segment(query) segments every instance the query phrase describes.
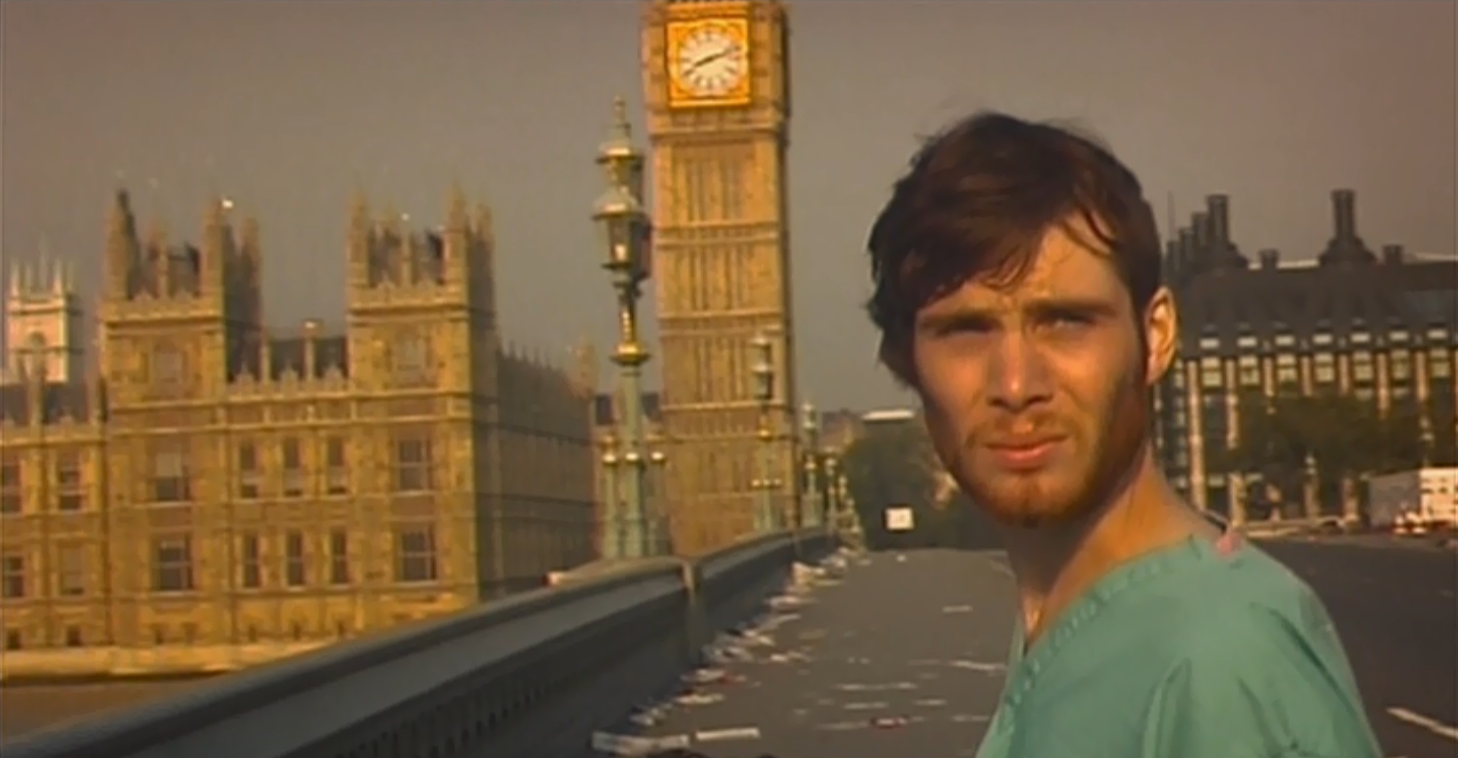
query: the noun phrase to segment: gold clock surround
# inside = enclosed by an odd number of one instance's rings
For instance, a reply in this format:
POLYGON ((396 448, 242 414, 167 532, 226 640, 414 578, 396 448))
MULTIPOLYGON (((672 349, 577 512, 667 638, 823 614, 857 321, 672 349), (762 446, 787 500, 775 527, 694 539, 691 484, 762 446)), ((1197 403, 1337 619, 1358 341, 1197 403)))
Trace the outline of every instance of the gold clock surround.
POLYGON ((668 103, 671 108, 722 107, 744 106, 751 102, 753 76, 748 63, 752 55, 748 18, 743 17, 705 18, 669 22, 666 27, 666 53, 665 57, 668 103), (693 87, 683 80, 677 69, 681 51, 692 39, 705 32, 715 33, 733 40, 742 48, 746 68, 735 83, 724 92, 708 95, 695 92, 693 87))

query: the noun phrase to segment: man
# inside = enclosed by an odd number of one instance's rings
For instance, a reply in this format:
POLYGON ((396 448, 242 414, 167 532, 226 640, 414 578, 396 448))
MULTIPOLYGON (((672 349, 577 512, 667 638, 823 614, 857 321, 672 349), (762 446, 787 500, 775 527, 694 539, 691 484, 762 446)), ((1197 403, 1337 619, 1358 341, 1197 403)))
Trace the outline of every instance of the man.
POLYGON ((1137 178, 1104 148, 1067 130, 996 114, 980 114, 958 124, 923 147, 875 224, 869 240, 875 288, 868 308, 881 333, 881 359, 897 378, 920 394, 933 446, 960 486, 999 523, 1022 607, 1003 697, 979 753, 984 758, 1379 758, 1350 669, 1324 609, 1310 589, 1268 556, 1233 539, 1180 500, 1163 476, 1149 441, 1151 389, 1172 363, 1179 331, 1175 303, 1161 283, 1159 234, 1137 178))

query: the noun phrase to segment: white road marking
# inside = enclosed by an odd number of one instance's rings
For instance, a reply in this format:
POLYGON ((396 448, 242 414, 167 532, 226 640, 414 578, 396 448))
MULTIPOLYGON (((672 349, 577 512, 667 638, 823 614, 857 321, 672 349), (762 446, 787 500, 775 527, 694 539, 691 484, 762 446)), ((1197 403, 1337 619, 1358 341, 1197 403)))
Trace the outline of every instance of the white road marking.
POLYGON ((1445 724, 1431 717, 1420 714, 1404 708, 1396 707, 1388 707, 1386 712, 1396 719, 1427 730, 1436 735, 1458 742, 1458 727, 1445 724))
POLYGON ((835 689, 850 692, 900 691, 917 689, 917 684, 907 681, 871 684, 863 683, 844 683, 835 685, 835 689))
POLYGON ((844 721, 819 724, 816 728, 828 731, 845 731, 863 729, 867 728, 867 722, 860 720, 855 721, 844 721))
POLYGON ((759 739, 762 735, 757 727, 749 727, 736 727, 697 731, 693 734, 695 742, 713 742, 734 740, 759 739))
POLYGON ((949 663, 952 667, 988 673, 995 673, 1004 671, 1007 665, 1000 663, 996 663, 982 662, 970 660, 954 660, 949 663))
POLYGON ((995 571, 1009 577, 1013 576, 1013 575, 1008 565, 1002 561, 990 558, 986 561, 995 571))

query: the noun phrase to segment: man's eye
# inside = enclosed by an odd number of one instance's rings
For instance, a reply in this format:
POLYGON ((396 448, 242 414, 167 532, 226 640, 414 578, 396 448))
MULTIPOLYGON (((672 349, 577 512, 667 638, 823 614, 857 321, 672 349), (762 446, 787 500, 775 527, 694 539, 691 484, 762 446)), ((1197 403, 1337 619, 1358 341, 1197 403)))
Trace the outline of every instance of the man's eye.
POLYGON ((992 330, 992 325, 984 322, 967 321, 950 324, 945 327, 944 334, 950 335, 965 334, 981 334, 986 333, 992 330))
POLYGON ((1062 328, 1074 326, 1086 326, 1091 323, 1091 319, 1080 314, 1058 314, 1050 317, 1048 323, 1052 326, 1062 328))

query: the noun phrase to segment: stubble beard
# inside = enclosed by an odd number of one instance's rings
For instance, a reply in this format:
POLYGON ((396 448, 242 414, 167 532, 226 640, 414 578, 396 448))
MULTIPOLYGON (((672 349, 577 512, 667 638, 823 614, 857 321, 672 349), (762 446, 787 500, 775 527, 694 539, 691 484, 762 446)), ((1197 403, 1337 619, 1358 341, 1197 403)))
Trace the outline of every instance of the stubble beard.
POLYGON ((1003 525, 1024 529, 1062 528, 1085 521, 1102 509, 1135 468, 1146 444, 1150 413, 1148 393, 1140 376, 1132 376, 1121 382, 1104 415, 1091 424, 1092 434, 1077 434, 1073 428, 1066 443, 1073 445, 1072 460, 1063 463, 1060 470, 1015 474, 1002 471, 985 472, 977 470, 970 441, 964 441, 952 456, 942 456, 975 506, 1003 525))

